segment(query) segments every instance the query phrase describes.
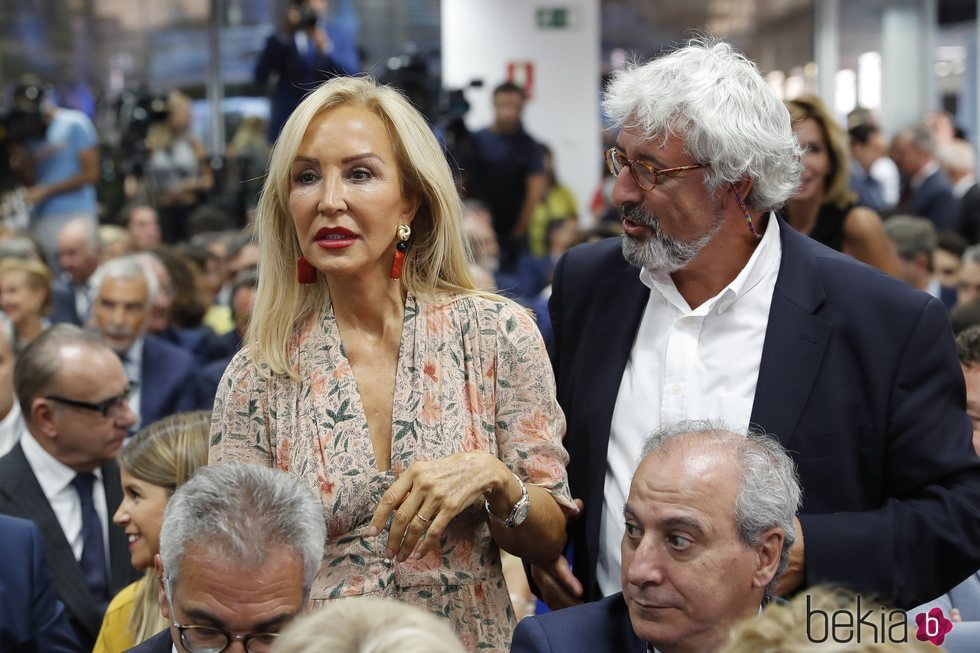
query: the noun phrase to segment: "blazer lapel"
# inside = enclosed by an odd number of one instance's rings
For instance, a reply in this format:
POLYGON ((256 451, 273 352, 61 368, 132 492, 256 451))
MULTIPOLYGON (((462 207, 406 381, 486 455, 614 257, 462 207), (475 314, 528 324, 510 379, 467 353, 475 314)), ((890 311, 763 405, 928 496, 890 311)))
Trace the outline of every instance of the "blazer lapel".
POLYGON ((810 241, 780 219, 782 256, 768 321, 751 420, 752 425, 773 434, 788 448, 818 373, 833 327, 814 314, 826 298, 810 241))
MULTIPOLYGON (((31 520, 39 527, 46 544, 47 561, 56 593, 75 620, 89 631, 94 641, 101 624, 101 616, 94 606, 81 568, 62 529, 19 444, 3 460, 4 465, 0 471, 0 493, 7 494, 2 499, 5 505, 4 512, 31 520)), ((32 437, 28 432, 24 437, 32 437)))

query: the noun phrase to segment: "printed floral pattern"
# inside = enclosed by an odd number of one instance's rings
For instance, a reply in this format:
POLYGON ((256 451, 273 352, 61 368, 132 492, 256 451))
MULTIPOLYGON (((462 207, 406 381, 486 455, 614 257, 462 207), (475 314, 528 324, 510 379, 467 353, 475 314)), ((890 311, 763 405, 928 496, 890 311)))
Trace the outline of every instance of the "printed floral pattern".
POLYGON ((566 422, 555 398, 554 379, 541 338, 531 318, 515 305, 477 297, 460 297, 447 304, 431 304, 407 298, 393 403, 392 471, 379 472, 355 379, 344 353, 331 306, 309 322, 295 336, 291 358, 299 374, 299 382, 283 376, 261 378, 243 350, 228 367, 219 388, 212 428, 211 462, 241 461, 277 467, 303 479, 321 498, 329 537, 321 570, 311 592, 315 603, 356 595, 389 596, 424 607, 449 619, 468 650, 508 651, 515 622, 501 569, 498 549, 491 538, 482 504, 469 507, 448 526, 438 549, 419 561, 394 562, 384 559, 386 533, 371 539, 365 534, 378 501, 397 475, 414 461, 439 459, 464 450, 490 450, 520 477, 551 492, 566 512, 573 510, 565 472, 567 455, 561 443, 566 422))

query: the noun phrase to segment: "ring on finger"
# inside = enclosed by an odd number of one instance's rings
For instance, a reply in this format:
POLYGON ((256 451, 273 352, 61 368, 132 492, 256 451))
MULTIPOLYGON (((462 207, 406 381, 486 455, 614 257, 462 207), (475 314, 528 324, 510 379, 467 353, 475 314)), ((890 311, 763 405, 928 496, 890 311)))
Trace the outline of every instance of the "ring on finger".
POLYGON ((420 514, 416 514, 416 518, 420 520, 427 525, 429 524, 430 520, 430 519, 425 517, 420 514))

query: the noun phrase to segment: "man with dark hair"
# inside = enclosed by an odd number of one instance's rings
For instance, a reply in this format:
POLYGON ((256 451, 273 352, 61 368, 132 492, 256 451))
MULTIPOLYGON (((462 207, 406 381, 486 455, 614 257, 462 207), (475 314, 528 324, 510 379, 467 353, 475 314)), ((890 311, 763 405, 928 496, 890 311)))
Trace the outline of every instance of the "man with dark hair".
POLYGON ((877 126, 865 123, 854 126, 849 130, 851 159, 850 181, 851 189, 858 193, 858 203, 880 213, 890 208, 894 204, 886 200, 886 192, 880 180, 875 177, 873 168, 886 154, 886 148, 883 136, 877 126))
POLYGON ((132 389, 119 358, 95 336, 72 325, 55 325, 36 338, 18 357, 14 374, 15 390, 28 428, 18 444, 0 460, 0 512, 33 521, 43 536, 55 590, 67 610, 69 621, 85 650, 92 650, 109 599, 138 576, 131 566, 125 532, 110 521, 122 498, 119 471, 114 459, 136 418, 126 402, 132 389))
POLYGON ((962 257, 969 244, 959 233, 946 231, 937 233, 937 246, 933 253, 933 265, 934 275, 947 296, 953 301, 946 306, 950 308, 956 304, 957 298, 957 287, 959 279, 959 272, 962 265, 962 257))
POLYGON ((513 82, 504 82, 495 88, 493 94, 494 122, 488 127, 472 134, 472 169, 469 174, 468 196, 480 200, 488 207, 501 249, 501 270, 511 272, 522 249, 533 210, 544 194, 546 182, 542 152, 537 142, 525 131, 520 119, 526 98, 524 90, 513 82))

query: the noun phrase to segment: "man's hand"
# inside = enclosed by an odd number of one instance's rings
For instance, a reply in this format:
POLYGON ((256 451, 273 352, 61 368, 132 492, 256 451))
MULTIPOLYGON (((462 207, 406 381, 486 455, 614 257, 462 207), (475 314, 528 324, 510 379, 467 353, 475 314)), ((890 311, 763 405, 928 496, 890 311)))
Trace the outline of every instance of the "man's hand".
POLYGON ((582 603, 581 597, 583 592, 582 584, 572 573, 567 560, 564 556, 561 556, 548 566, 531 565, 531 574, 539 590, 540 598, 553 610, 574 606, 582 603))
POLYGON ((775 595, 786 596, 802 586, 804 578, 804 536, 802 526, 798 518, 794 518, 796 533, 796 539, 789 552, 789 565, 777 582, 775 589, 775 595))
MULTIPOLYGON (((545 566, 530 565, 531 574, 539 590, 540 598, 553 610, 580 604, 583 591, 582 583, 573 575, 567 559, 563 556, 559 556, 555 561, 545 566)), ((576 519, 582 514, 584 503, 581 499, 574 499, 578 511, 568 517, 570 522, 576 519)))

